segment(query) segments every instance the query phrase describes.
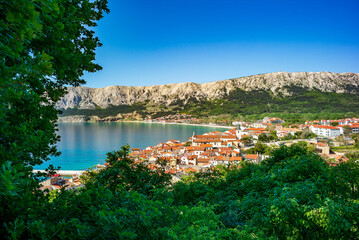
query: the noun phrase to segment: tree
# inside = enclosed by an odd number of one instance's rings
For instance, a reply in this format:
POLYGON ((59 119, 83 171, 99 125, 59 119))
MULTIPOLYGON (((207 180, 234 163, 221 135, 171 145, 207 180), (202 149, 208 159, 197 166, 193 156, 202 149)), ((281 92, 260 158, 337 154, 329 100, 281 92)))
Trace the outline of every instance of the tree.
POLYGON ((16 0, 14 1, 1 1, 2 12, 0 16, 1 42, 0 49, 2 56, 0 62, 1 74, 1 129, 1 148, 0 156, 2 160, 10 160, 13 164, 20 163, 29 166, 40 164, 51 155, 58 154, 54 145, 58 140, 55 134, 57 115, 58 111, 54 108, 55 104, 66 91, 65 85, 77 86, 86 82, 81 77, 85 71, 94 72, 102 68, 94 62, 95 58, 95 49, 101 45, 91 29, 102 16, 104 11, 108 12, 105 0, 89 1, 38 1, 16 0))
POLYGON ((109 238, 130 239, 303 239, 356 239, 358 234, 359 209, 358 202, 359 165, 354 161, 344 162, 333 168, 313 151, 307 151, 304 141, 289 147, 283 146, 272 151, 269 158, 258 164, 243 162, 240 167, 221 166, 204 172, 196 173, 186 180, 170 184, 168 175, 159 167, 158 171, 151 171, 142 163, 136 163, 128 158, 128 146, 108 154, 107 162, 111 165, 95 174, 90 174, 83 189, 72 191, 51 192, 45 201, 39 201, 37 206, 4 226, 10 238, 17 239, 39 238, 84 239, 109 238))
POLYGON ((143 164, 137 164, 128 158, 129 146, 124 146, 121 150, 108 153, 106 161, 111 165, 97 173, 87 172, 85 185, 82 189, 52 192, 46 201, 40 201, 36 209, 28 211, 28 215, 20 215, 14 221, 7 224, 6 229, 12 239, 50 239, 54 238, 65 239, 152 239, 168 239, 165 231, 161 232, 159 229, 173 223, 172 219, 177 216, 165 201, 152 201, 151 196, 155 189, 160 189, 169 184, 170 175, 165 173, 161 167, 156 171, 152 171, 143 164))
POLYGON ((295 135, 290 134, 286 134, 288 135, 282 137, 280 140, 283 141, 295 139, 295 135))
POLYGON ((318 155, 311 151, 309 153, 302 142, 289 147, 284 146, 273 151, 270 158, 265 160, 260 164, 247 164, 238 169, 234 169, 222 175, 213 176, 210 181, 200 176, 187 183, 179 182, 173 186, 171 193, 174 199, 181 199, 175 204, 190 206, 196 206, 198 199, 210 206, 216 206, 213 210, 218 216, 223 225, 229 230, 237 229, 236 239, 251 239, 255 238, 264 239, 327 239, 356 238, 358 231, 357 222, 359 218, 357 214, 359 210, 357 202, 358 190, 358 164, 352 163, 344 163, 336 167, 331 167, 318 155))
POLYGON ((242 138, 241 137, 240 141, 243 142, 244 145, 247 146, 251 144, 253 139, 251 136, 246 136, 242 138))
POLYGON ((267 126, 266 129, 267 130, 271 132, 275 130, 276 129, 276 125, 269 125, 271 126, 267 126))
POLYGON ((273 130, 275 131, 271 131, 270 134, 270 136, 271 140, 277 141, 278 140, 277 131, 273 130))
POLYGON ((355 145, 354 146, 358 148, 359 148, 359 133, 353 133, 349 136, 355 141, 355 145))
POLYGON ((260 134, 258 137, 258 141, 267 142, 269 141, 268 136, 264 133, 260 134))
POLYGON ((32 172, 33 166, 40 164, 51 156, 59 155, 55 145, 59 138, 55 133, 58 110, 55 109, 55 104, 66 92, 65 85, 77 86, 86 82, 81 77, 85 71, 90 72, 98 71, 102 68, 95 62, 95 49, 101 45, 92 29, 108 10, 106 0, 85 1, 53 0, 30 1, 26 0, 0 0, 0 7, 0 105, 0 141, 1 188, 2 193, 1 202, 2 207, 7 206, 10 210, 1 213, 2 221, 7 222, 37 204, 32 201, 24 200, 39 197, 36 190, 38 183, 36 177, 32 172))
POLYGON ((272 150, 272 147, 269 146, 260 142, 257 142, 254 147, 247 149, 246 152, 248 154, 258 154, 256 153, 262 154, 269 155, 272 150))
POLYGON ((345 137, 342 135, 338 136, 335 138, 335 141, 340 143, 340 145, 342 145, 346 146, 347 144, 347 142, 346 137, 345 137))
POLYGON ((317 136, 308 128, 310 127, 305 127, 307 128, 304 128, 300 136, 304 139, 305 138, 312 138, 317 136))
POLYGON ((111 167, 105 171, 101 172, 98 176, 92 178, 93 184, 98 184, 107 188, 110 189, 114 188, 115 189, 120 187, 124 190, 129 191, 129 190, 138 192, 147 196, 152 195, 151 191, 155 188, 163 187, 169 184, 171 177, 170 175, 165 173, 165 169, 166 161, 162 161, 161 159, 157 160, 157 164, 158 166, 155 171, 148 168, 144 162, 136 164, 133 160, 128 157, 130 147, 128 145, 122 147, 120 151, 116 151, 107 153, 107 157, 106 162, 108 162, 111 167))
POLYGON ((346 125, 342 127, 343 129, 343 134, 346 136, 350 135, 352 132, 352 130, 350 126, 346 125))

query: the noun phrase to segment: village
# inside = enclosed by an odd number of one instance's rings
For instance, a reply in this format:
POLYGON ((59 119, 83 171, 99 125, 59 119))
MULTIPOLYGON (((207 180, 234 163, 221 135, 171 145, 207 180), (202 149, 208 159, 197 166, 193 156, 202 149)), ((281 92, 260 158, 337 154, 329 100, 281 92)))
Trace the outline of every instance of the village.
MULTIPOLYGON (((308 121, 303 124, 292 125, 288 127, 282 126, 285 121, 279 118, 265 117, 263 120, 251 123, 247 122, 233 121, 233 127, 223 132, 219 131, 214 131, 199 135, 193 134, 187 141, 183 142, 176 140, 170 140, 144 149, 136 148, 131 149, 129 156, 134 162, 140 162, 144 163, 151 169, 155 170, 158 166, 158 160, 164 160, 166 164, 165 168, 166 172, 172 174, 172 179, 174 182, 179 181, 182 177, 192 173, 205 171, 219 165, 227 166, 230 165, 238 166, 243 162, 259 163, 269 157, 270 150, 277 148, 283 145, 289 146, 298 143, 302 143, 311 148, 327 161, 329 165, 334 166, 342 162, 349 161, 343 152, 333 150, 333 147, 354 145, 356 141, 348 136, 359 133, 359 118, 349 118, 337 120, 324 120, 308 121)), ((72 178, 64 178, 58 174, 51 176, 51 178, 42 183, 43 189, 47 189, 51 190, 65 188, 73 189, 82 186, 80 174, 83 172, 72 175, 72 178)), ((159 118, 155 121, 184 121, 193 117, 187 115, 179 115, 159 118)), ((108 167, 108 163, 103 164, 98 164, 95 169, 97 171, 108 167)))

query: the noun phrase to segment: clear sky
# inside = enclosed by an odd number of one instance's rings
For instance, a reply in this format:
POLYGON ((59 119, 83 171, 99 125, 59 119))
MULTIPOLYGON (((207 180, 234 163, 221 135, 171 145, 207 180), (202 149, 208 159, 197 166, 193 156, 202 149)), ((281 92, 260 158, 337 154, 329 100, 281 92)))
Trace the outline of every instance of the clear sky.
POLYGON ((317 72, 321 71, 340 72, 359 72, 359 0, 325 0, 299 0, 182 0, 109 0, 110 13, 101 20, 96 30, 103 46, 97 50, 96 62, 103 66, 103 71, 84 75, 88 87, 102 87, 115 85, 134 86, 142 86, 184 82, 192 82, 201 83, 264 73, 283 71, 292 72, 306 71, 317 72))

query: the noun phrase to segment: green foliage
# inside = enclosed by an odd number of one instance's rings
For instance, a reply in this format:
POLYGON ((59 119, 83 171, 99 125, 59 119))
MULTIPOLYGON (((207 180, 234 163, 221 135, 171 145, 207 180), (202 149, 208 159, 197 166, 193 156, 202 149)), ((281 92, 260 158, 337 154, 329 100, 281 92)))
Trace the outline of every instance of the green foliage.
POLYGON ((119 114, 123 114, 135 112, 135 111, 140 114, 144 117, 146 114, 146 104, 144 103, 138 103, 131 105, 127 105, 111 106, 107 108, 101 108, 97 106, 95 109, 77 109, 75 108, 63 110, 60 116, 64 117, 65 116, 82 115, 87 117, 92 116, 97 116, 102 118, 105 117, 111 116, 115 116, 119 114))
MULTIPOLYGON (((56 156, 60 154, 55 147, 60 138, 55 134, 58 111, 54 107, 55 103, 63 96, 67 85, 77 86, 85 82, 81 77, 85 71, 94 72, 102 68, 95 62, 95 49, 101 45, 98 38, 94 36, 93 28, 102 17, 104 12, 108 12, 106 0, 89 1, 49 0, 34 1, 22 0, 0 0, 0 7, 0 101, 0 157, 2 197, 0 199, 2 225, 0 229, 0 236, 4 236, 4 226, 22 229, 24 225, 22 220, 16 217, 22 214, 34 214, 43 197, 37 190, 39 175, 31 173, 33 166, 38 165, 49 159, 49 155, 56 156)), ((15 231, 12 236, 16 238, 15 231)))
POLYGON ((278 139, 277 134, 276 136, 276 131, 272 131, 271 130, 270 135, 268 135, 263 133, 258 136, 258 141, 265 142, 277 141, 278 139))
POLYGON ((300 138, 304 139, 305 138, 312 138, 317 137, 315 133, 312 132, 309 128, 310 127, 305 127, 307 128, 303 129, 302 133, 300 134, 300 138))
POLYGON ((263 133, 258 136, 258 141, 264 142, 268 142, 271 140, 269 140, 267 135, 263 133))
POLYGON ((104 11, 108 11, 105 1, 79 1, 75 4, 70 1, 38 1, 16 0, 12 1, 1 1, 0 30, 1 43, 0 48, 1 55, 0 66, 1 72, 0 93, 0 116, 1 128, 0 157, 2 161, 9 160, 13 163, 19 163, 29 166, 41 164, 43 160, 47 160, 49 155, 58 155, 54 144, 59 140, 55 134, 57 114, 54 105, 65 92, 64 85, 71 85, 77 86, 85 82, 81 77, 85 71, 94 72, 101 69, 99 65, 94 63, 96 47, 100 46, 99 40, 89 28, 96 26, 96 22, 101 19, 104 11))
POLYGON ((345 117, 350 117, 359 116, 359 95, 346 93, 327 93, 316 90, 309 90, 297 87, 292 96, 275 96, 270 92, 259 90, 247 92, 240 89, 233 90, 226 96, 222 99, 212 100, 204 100, 193 102, 189 101, 184 107, 185 112, 203 117, 208 116, 224 114, 229 114, 233 116, 242 116, 244 121, 251 121, 261 119, 267 116, 278 117, 283 119, 289 123, 303 123, 308 120, 325 119, 337 119, 345 117))
MULTIPOLYGON (((150 170, 141 163, 135 163, 127 157, 129 147, 125 146, 119 151, 109 153, 107 160, 110 166, 96 174, 90 173, 84 188, 77 190, 59 191, 40 197, 38 202, 31 201, 31 211, 19 212, 15 220, 5 224, 6 236, 10 238, 55 238, 89 239, 100 238, 141 239, 250 239, 254 238, 267 239, 356 239, 358 234, 359 210, 359 164, 352 161, 331 168, 319 155, 307 149, 303 142, 288 147, 284 146, 271 152, 271 157, 260 164, 243 163, 240 168, 222 166, 208 171, 194 174, 185 181, 181 181, 174 184, 169 183, 170 177, 161 166, 155 171, 150 170)), ((8 172, 9 165, 1 171, 1 179, 9 183, 0 185, 12 189, 12 185, 5 179, 12 179, 8 172)), ((20 194, 20 192, 2 191, 9 195, 20 194)))
POLYGON ((287 135, 283 137, 279 140, 284 141, 290 140, 297 139, 295 135, 289 134, 287 134, 287 135))
POLYGON ((303 123, 308 120, 327 119, 336 119, 348 117, 359 117, 359 95, 344 93, 327 93, 316 90, 303 89, 298 87, 291 96, 274 95, 270 92, 259 90, 251 91, 247 92, 240 89, 236 89, 225 95, 220 99, 209 100, 205 98, 196 99, 198 98, 189 97, 186 103, 178 98, 174 99, 169 106, 159 105, 152 105, 147 101, 130 105, 111 106, 105 109, 68 109, 63 111, 62 116, 79 115, 91 116, 93 115, 101 117, 114 116, 120 113, 128 113, 136 111, 144 117, 150 115, 155 118, 178 113, 186 113, 203 118, 207 118, 208 121, 231 124, 227 119, 234 119, 239 118, 244 121, 254 121, 268 116, 281 118, 285 120, 287 125, 295 123, 303 123), (226 116, 224 120, 221 116, 226 116))
POLYGON ((161 188, 169 184, 171 177, 170 175, 165 173, 165 170, 163 164, 154 171, 147 167, 143 162, 136 164, 135 165, 133 160, 127 157, 129 152, 130 146, 124 146, 120 151, 116 151, 109 154, 108 152, 106 161, 110 164, 110 168, 104 171, 102 171, 90 180, 88 183, 94 184, 98 184, 104 186, 109 189, 115 189, 120 188, 127 191, 135 191, 139 193, 143 194, 147 196, 152 196, 152 191, 157 188, 161 188))
POLYGON ((352 130, 350 126, 345 125, 344 127, 343 125, 343 134, 346 136, 350 135, 352 132, 352 130))
POLYGON ((358 219, 355 215, 359 210, 357 181, 347 177, 346 171, 352 175, 358 173, 358 164, 349 165, 343 164, 337 167, 332 168, 318 156, 307 151, 296 144, 291 147, 283 147, 273 151, 271 158, 259 165, 249 164, 238 170, 234 170, 227 174, 225 180, 221 178, 208 184, 203 184, 201 178, 180 188, 176 186, 174 193, 182 198, 181 202, 194 203, 193 196, 188 192, 197 193, 195 197, 215 207, 214 212, 218 214, 223 224, 228 228, 235 228, 241 231, 255 235, 260 234, 266 238, 274 237, 274 239, 291 239, 314 238, 319 239, 356 238, 358 231, 358 219))
POLYGON ((295 132, 295 134, 294 135, 290 134, 289 134, 285 136, 280 139, 282 141, 298 139, 312 138, 316 137, 316 133, 315 135, 313 132, 312 133, 308 127, 306 128, 301 132, 295 132))
POLYGON ((242 141, 244 145, 248 145, 252 144, 253 139, 252 138, 251 136, 246 136, 241 138, 241 143, 242 141))
POLYGON ((273 149, 273 148, 267 145, 262 143, 259 140, 255 145, 255 146, 246 150, 246 153, 249 154, 260 154, 269 155, 273 149))
POLYGON ((355 151, 353 152, 349 152, 345 154, 345 157, 349 158, 350 160, 355 161, 359 160, 359 151, 355 151))
POLYGON ((275 131, 271 131, 270 134, 269 139, 275 141, 279 140, 278 139, 277 132, 275 131))
POLYGON ((349 136, 355 141, 354 147, 356 148, 359 148, 359 133, 353 133, 349 136))

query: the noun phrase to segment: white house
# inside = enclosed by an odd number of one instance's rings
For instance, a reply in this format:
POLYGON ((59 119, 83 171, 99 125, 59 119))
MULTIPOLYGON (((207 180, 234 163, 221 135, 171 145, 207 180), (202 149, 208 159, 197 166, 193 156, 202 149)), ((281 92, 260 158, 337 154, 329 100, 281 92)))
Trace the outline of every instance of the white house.
POLYGON ((341 132, 339 128, 331 126, 317 125, 313 125, 309 127, 310 130, 317 135, 321 136, 330 137, 335 137, 341 135, 341 132))
POLYGON ((359 124, 357 123, 351 123, 348 125, 341 125, 337 126, 340 130, 342 135, 343 133, 344 135, 344 128, 342 127, 346 126, 349 126, 351 129, 353 134, 354 133, 359 133, 359 124))
POLYGON ((188 165, 190 164, 195 165, 196 163, 196 158, 195 158, 191 156, 182 156, 181 159, 181 164, 188 165))
POLYGON ((350 126, 352 130, 352 133, 359 133, 359 124, 351 124, 350 126))

